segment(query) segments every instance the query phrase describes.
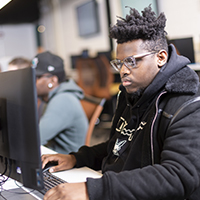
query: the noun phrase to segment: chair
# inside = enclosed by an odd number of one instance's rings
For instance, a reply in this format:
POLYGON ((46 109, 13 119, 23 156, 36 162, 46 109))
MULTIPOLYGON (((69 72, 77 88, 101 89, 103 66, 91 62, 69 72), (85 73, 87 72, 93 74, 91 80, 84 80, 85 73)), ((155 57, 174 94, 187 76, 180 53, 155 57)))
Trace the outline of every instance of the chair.
POLYGON ((89 58, 91 57, 85 58, 81 58, 77 59, 75 66, 76 70, 77 68, 77 73, 78 77, 77 84, 83 89, 85 94, 93 96, 93 97, 110 99, 111 97, 110 89, 111 85, 112 84, 114 79, 114 75, 111 70, 110 64, 108 60, 104 55, 101 55, 94 58, 89 58))
POLYGON ((87 107, 89 106, 84 107, 84 102, 88 103, 94 106, 93 112, 89 114, 91 115, 89 116, 87 112, 86 114, 89 120, 89 124, 88 129, 86 136, 85 145, 90 146, 91 137, 94 129, 94 127, 103 109, 104 103, 105 105, 106 100, 107 99, 103 98, 102 99, 86 95, 82 101, 81 101, 83 108, 85 111, 86 113, 87 111, 87 107))
POLYGON ((110 99, 111 97, 110 88, 112 83, 114 79, 114 76, 111 70, 110 64, 106 56, 104 55, 99 55, 96 57, 80 57, 80 58, 76 60, 75 67, 77 71, 78 78, 77 83, 83 90, 85 95, 85 97, 81 102, 89 121, 89 126, 86 140, 85 144, 90 146, 90 141, 95 124, 97 119, 101 113, 102 112, 105 101, 110 99))

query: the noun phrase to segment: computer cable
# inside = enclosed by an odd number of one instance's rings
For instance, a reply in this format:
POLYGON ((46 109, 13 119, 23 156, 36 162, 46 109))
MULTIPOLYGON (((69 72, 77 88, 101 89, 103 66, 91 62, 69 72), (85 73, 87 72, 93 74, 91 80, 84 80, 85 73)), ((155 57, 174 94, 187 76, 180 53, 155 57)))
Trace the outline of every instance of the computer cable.
POLYGON ((2 186, 10 177, 12 169, 12 160, 8 159, 9 160, 5 159, 6 166, 6 170, 4 174, 6 173, 7 169, 7 164, 9 168, 9 173, 7 177, 6 176, 6 180, 4 176, 5 175, 1 175, 0 177, 4 178, 2 179, 4 180, 0 180, 0 185, 2 186), (9 162, 6 162, 7 161, 9 162))

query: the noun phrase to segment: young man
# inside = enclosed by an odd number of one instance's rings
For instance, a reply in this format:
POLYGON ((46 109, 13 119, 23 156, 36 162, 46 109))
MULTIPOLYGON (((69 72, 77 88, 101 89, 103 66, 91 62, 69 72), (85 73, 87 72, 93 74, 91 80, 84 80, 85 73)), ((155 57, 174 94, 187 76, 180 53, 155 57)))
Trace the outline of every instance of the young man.
POLYGON ((127 15, 125 19, 120 18, 115 26, 111 27, 110 32, 111 38, 117 39, 117 59, 112 61, 111 64, 120 74, 122 83, 120 89, 119 99, 111 130, 110 138, 107 142, 91 147, 82 146, 77 153, 72 153, 69 155, 45 155, 42 157, 43 163, 43 167, 48 161, 57 160, 59 165, 51 168, 51 171, 57 171, 77 167, 87 166, 93 169, 97 170, 101 169, 103 174, 102 178, 96 179, 88 178, 86 183, 61 184, 47 192, 44 198, 45 200, 60 199, 79 199, 102 200, 102 199, 125 200, 129 199, 134 200, 176 200, 183 200, 185 199, 196 200, 200 199, 200 122, 199 124, 200 112, 199 79, 195 72, 188 67, 189 60, 182 56, 177 55, 176 51, 173 45, 167 46, 166 33, 164 30, 166 19, 163 13, 156 17, 150 6, 145 8, 141 15, 134 9, 130 9, 130 15, 127 15))
POLYGON ((37 94, 46 104, 45 110, 43 114, 40 119, 39 126, 40 133, 41 139, 41 144, 46 146, 60 153, 69 153, 72 151, 77 151, 81 146, 85 144, 85 140, 88 126, 88 121, 85 113, 80 102, 80 101, 84 96, 82 89, 71 79, 66 80, 66 77, 62 58, 47 51, 39 54, 34 57, 33 62, 33 67, 35 67, 37 81, 36 82, 37 94))

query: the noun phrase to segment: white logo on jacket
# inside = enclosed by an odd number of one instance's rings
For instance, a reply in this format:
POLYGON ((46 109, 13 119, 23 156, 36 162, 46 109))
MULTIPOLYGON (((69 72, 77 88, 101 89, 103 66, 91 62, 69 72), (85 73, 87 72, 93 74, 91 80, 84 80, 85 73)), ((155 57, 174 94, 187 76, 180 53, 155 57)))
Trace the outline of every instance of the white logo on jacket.
POLYGON ((119 156, 119 153, 118 153, 127 141, 125 140, 119 142, 118 138, 115 143, 115 145, 113 149, 113 154, 119 156))
POLYGON ((126 127, 128 124, 128 123, 124 118, 120 117, 120 120, 121 124, 119 128, 116 128, 116 131, 121 133, 123 135, 127 135, 128 137, 128 141, 132 141, 134 133, 139 130, 143 130, 143 129, 147 122, 142 121, 142 123, 141 121, 137 129, 126 129, 126 127))

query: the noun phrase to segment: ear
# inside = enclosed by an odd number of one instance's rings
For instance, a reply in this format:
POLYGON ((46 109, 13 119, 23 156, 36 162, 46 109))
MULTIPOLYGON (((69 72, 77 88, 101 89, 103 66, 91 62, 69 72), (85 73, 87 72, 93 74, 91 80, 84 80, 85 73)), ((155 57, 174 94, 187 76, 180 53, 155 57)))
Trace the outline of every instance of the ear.
POLYGON ((53 75, 55 76, 50 77, 49 82, 51 85, 50 89, 49 87, 50 90, 54 88, 59 85, 59 81, 57 76, 53 75))
POLYGON ((164 50, 160 50, 157 54, 157 63, 159 68, 161 68, 167 61, 168 57, 168 53, 164 50))

